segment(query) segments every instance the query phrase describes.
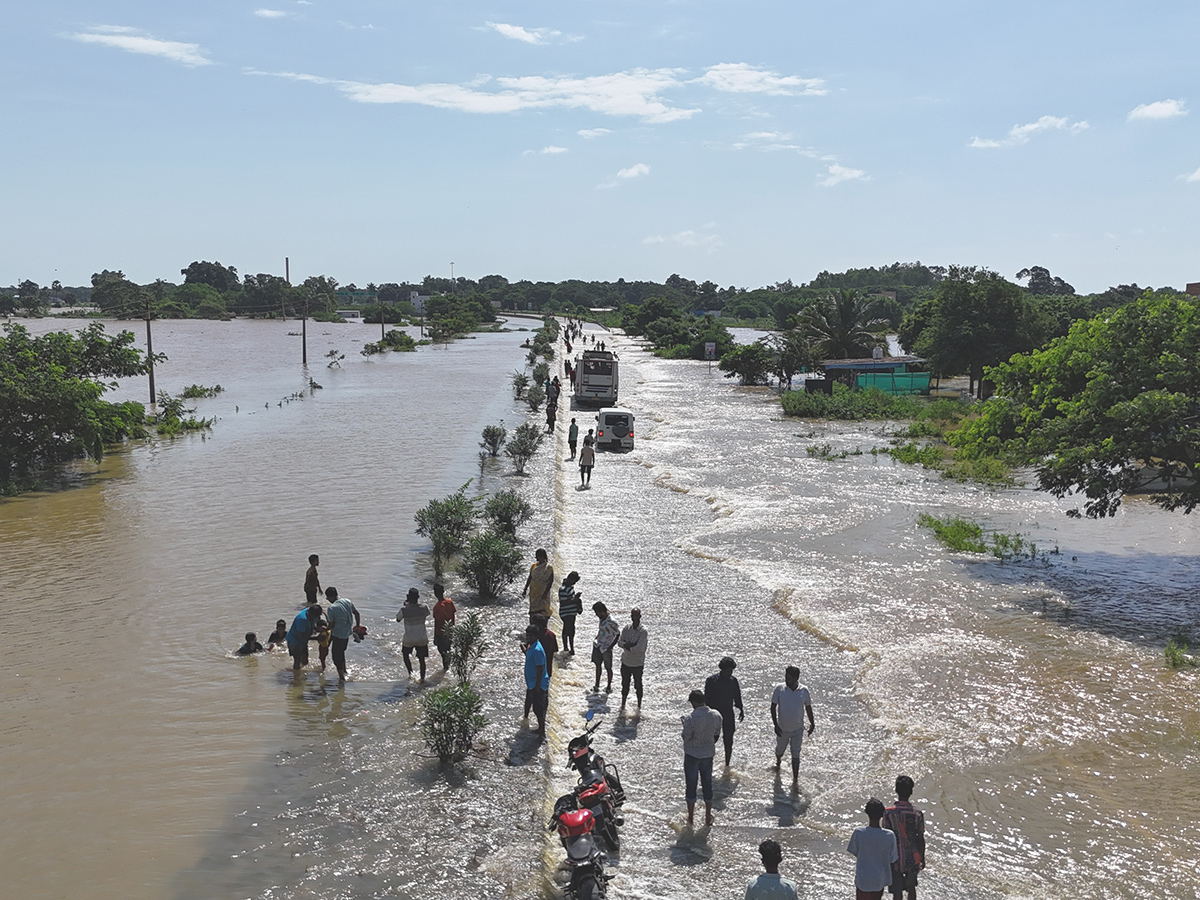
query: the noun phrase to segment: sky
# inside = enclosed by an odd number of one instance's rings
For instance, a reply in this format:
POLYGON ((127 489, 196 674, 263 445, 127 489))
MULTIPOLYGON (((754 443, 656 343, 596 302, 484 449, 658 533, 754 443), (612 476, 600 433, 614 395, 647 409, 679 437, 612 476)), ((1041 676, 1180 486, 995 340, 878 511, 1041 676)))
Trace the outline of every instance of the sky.
POLYGON ((426 275, 545 280, 664 280, 670 275, 750 288, 895 261, 984 266, 1007 276, 1039 264, 1086 293, 1120 283, 1181 287, 1200 278, 1200 3, 1192 2, 966 2, 885 2, 576 0, 558 3, 389 0, 277 0, 189 3, 136 0, 6 2, 0 19, 0 283, 88 284, 92 273, 117 268, 139 283, 180 280, 179 270, 195 260, 216 260, 245 274, 283 273, 287 257, 293 284, 316 273, 353 283, 418 281, 426 275))

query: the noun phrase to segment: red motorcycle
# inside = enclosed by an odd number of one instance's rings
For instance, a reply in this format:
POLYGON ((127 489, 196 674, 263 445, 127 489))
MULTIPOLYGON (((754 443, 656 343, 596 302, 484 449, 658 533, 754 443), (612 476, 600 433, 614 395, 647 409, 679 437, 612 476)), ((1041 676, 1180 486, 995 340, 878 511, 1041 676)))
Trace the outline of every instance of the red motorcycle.
POLYGON ((561 841, 567 853, 567 865, 570 870, 570 880, 567 888, 568 896, 576 900, 604 900, 609 876, 604 873, 605 854, 598 847, 593 837, 595 819, 590 809, 578 808, 576 795, 572 793, 558 798, 547 830, 557 830, 561 841))
MULTIPOLYGON (((591 736, 601 723, 597 721, 568 744, 569 767, 579 772, 579 780, 573 794, 579 807, 590 810, 595 820, 594 829, 612 852, 619 852, 619 840, 618 827, 624 823, 619 810, 626 800, 616 766, 608 763, 591 747, 591 736)), ((589 721, 595 714, 590 709, 587 714, 589 721)))

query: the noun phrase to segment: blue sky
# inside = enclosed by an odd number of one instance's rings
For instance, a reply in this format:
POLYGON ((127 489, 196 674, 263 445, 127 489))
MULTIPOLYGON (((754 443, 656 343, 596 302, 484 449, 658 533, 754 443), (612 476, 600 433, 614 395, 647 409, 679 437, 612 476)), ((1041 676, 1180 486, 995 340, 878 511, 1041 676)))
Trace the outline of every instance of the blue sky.
POLYGON ((287 256, 294 282, 314 273, 362 284, 454 274, 540 280, 686 277, 748 287, 894 261, 987 266, 1011 278, 1019 268, 1041 264, 1085 292, 1129 282, 1158 286, 1200 280, 1200 5, 1192 2, 720 2, 709 0, 525 3, 293 0, 268 2, 44 2, 7 5, 0 30, 0 173, 0 285, 23 279, 81 285, 102 268, 121 269, 135 281, 174 280, 192 259, 218 260, 244 273, 281 272, 287 256))

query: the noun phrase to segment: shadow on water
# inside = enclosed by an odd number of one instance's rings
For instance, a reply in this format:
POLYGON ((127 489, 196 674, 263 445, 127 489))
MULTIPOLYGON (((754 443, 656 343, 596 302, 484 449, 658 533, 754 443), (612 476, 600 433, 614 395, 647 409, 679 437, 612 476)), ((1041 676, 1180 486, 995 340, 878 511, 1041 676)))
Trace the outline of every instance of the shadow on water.
MULTIPOLYGON (((670 848, 669 858, 672 865, 683 866, 697 866, 708 862, 713 855, 713 850, 708 841, 713 826, 703 826, 697 829, 687 825, 683 825, 678 828, 679 836, 674 845, 670 848)), ((703 817, 703 810, 701 806, 697 814, 703 817)))
POLYGON ((771 804, 766 807, 766 814, 777 819, 780 827, 792 827, 807 813, 811 803, 811 798, 801 791, 792 791, 790 784, 785 786, 781 773, 776 772, 774 780, 772 800, 771 804))
POLYGON ((630 714, 623 710, 618 713, 616 721, 611 729, 611 733, 618 744, 632 741, 637 739, 641 716, 640 711, 630 714))
POLYGON ((1088 631, 1151 648, 1160 647, 1181 628, 1200 625, 1200 597, 1194 589, 1200 574, 1200 561, 1197 557, 1146 553, 1136 556, 1107 553, 1102 551, 1078 552, 1039 558, 1037 562, 1015 562, 973 561, 966 564, 974 579, 999 585, 1033 588, 1017 595, 1012 601, 1019 609, 1065 628, 1088 631))
POLYGON ((508 758, 506 762, 507 766, 524 766, 536 762, 539 751, 545 741, 545 736, 535 731, 519 724, 518 729, 514 735, 508 758))

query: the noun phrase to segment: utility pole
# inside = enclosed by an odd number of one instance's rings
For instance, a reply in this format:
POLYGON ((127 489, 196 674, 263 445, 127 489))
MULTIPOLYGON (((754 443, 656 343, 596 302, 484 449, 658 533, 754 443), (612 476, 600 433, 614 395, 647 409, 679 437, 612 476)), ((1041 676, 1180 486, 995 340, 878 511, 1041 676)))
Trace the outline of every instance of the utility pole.
POLYGON ((304 315, 302 319, 302 365, 307 368, 307 349, 306 326, 307 320, 309 313, 309 303, 306 299, 304 306, 304 315))
MULTIPOLYGON (((153 305, 150 293, 143 291, 144 308, 143 312, 146 324, 147 358, 149 365, 148 375, 149 383, 150 403, 152 407, 156 405, 156 394, 154 364, 154 354, 152 344, 152 337, 151 322, 153 314, 153 305)), ((155 282, 154 288, 159 300, 161 299, 163 281, 160 279, 155 282)))

